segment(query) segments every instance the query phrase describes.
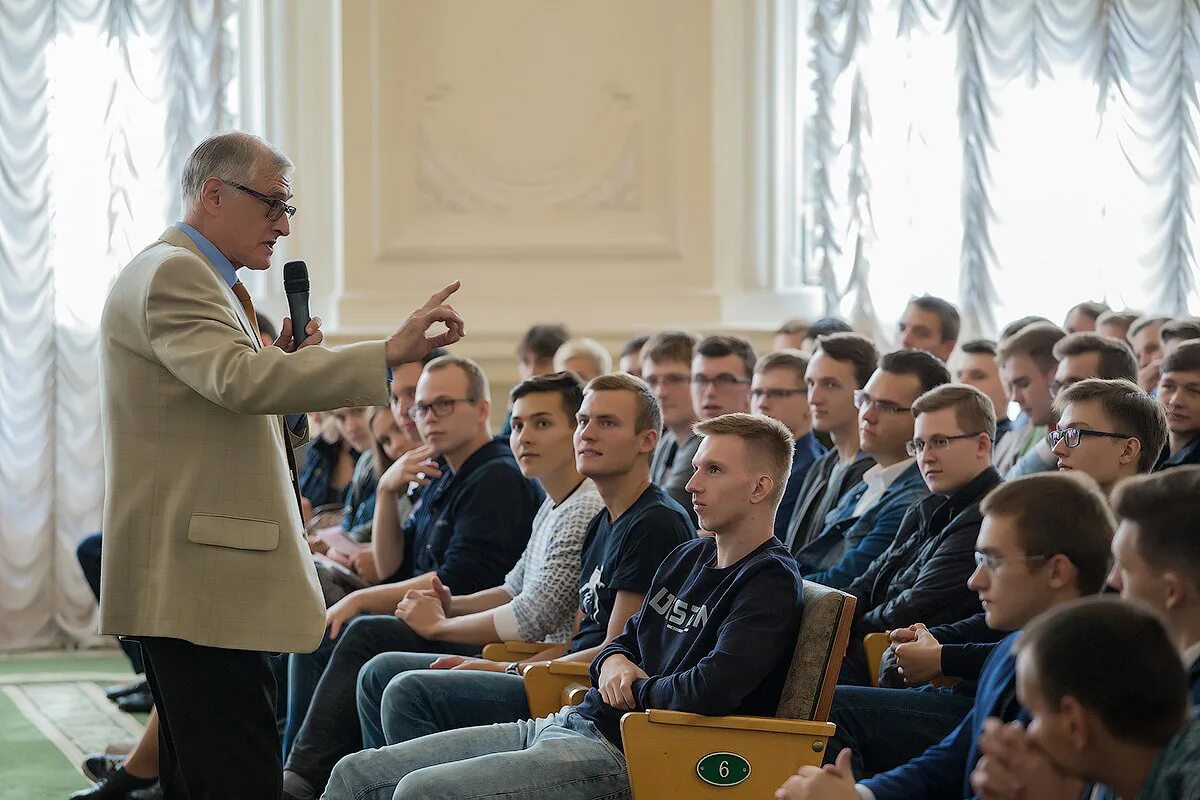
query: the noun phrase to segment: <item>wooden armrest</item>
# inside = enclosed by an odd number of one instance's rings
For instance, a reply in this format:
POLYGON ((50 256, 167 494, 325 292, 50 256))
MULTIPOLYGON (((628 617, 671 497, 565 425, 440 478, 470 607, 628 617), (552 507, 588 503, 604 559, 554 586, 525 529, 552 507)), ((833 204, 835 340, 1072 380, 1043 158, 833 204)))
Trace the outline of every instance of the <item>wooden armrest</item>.
POLYGON ((829 739, 836 731, 836 726, 826 722, 745 716, 712 717, 666 710, 625 713, 620 723, 632 794, 635 800, 655 800, 659 798, 685 797, 689 800, 759 800, 773 796, 774 792, 803 766, 821 766, 829 739))
POLYGON ((684 712, 656 709, 651 709, 646 712, 651 723, 725 729, 772 732, 802 735, 831 737, 836 731, 836 727, 833 723, 779 718, 731 715, 714 717, 684 712))
POLYGON ((872 685, 879 686, 881 670, 881 660, 885 652, 890 645, 890 638, 888 634, 883 632, 867 633, 863 640, 866 662, 868 667, 872 685))
POLYGON ((482 658, 493 661, 520 661, 554 646, 550 643, 514 641, 506 641, 502 643, 493 643, 485 646, 482 653, 482 658))
POLYGON ((548 668, 551 674, 566 676, 571 676, 588 677, 589 673, 590 663, 580 662, 575 661, 569 662, 555 660, 549 663, 548 668))

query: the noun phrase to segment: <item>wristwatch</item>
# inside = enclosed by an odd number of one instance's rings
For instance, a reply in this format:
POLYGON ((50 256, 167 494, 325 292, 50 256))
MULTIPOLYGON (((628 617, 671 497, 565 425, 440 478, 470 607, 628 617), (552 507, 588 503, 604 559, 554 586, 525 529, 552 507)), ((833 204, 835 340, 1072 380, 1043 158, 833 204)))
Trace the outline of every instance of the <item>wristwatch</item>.
POLYGON ((505 669, 505 673, 512 675, 520 676, 521 675, 519 662, 510 662, 505 669))

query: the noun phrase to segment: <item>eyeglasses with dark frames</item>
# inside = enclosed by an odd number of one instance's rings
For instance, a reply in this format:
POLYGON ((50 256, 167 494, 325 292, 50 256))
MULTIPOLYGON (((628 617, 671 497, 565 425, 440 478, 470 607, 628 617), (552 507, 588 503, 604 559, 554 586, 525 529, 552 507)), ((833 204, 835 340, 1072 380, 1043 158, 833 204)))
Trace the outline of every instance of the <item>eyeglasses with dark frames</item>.
POLYGON ((729 388, 738 385, 749 385, 753 381, 749 378, 739 378, 727 373, 723 373, 714 377, 710 377, 705 375, 693 375, 690 380, 692 384, 702 389, 712 386, 720 389, 729 388))
POLYGON ((993 554, 979 551, 975 551, 974 557, 977 568, 981 567, 993 572, 999 567, 1009 563, 1029 563, 1049 560, 1050 556, 1046 555, 1032 555, 1016 557, 999 557, 993 554))
POLYGON ((273 197, 263 194, 238 183, 222 180, 225 184, 237 189, 265 203, 268 207, 267 218, 272 221, 278 221, 286 211, 289 218, 294 217, 297 211, 296 207, 288 204, 278 198, 273 197))
POLYGON ((1078 447, 1083 437, 1088 436, 1105 438, 1122 439, 1136 438, 1123 433, 1101 431, 1070 427, 1059 430, 1049 430, 1046 436, 1046 440, 1052 450, 1061 441, 1065 439, 1067 448, 1074 448, 1078 447))
POLYGON ((752 398, 759 400, 765 399, 772 400, 783 400, 788 399, 797 395, 807 395, 807 390, 803 388, 784 389, 780 388, 764 389, 752 389, 751 394, 752 398))
POLYGON ((431 413, 435 419, 440 419, 453 413, 457 403, 475 404, 476 398, 439 398, 429 403, 414 403, 408 407, 407 414, 411 420, 419 420, 431 413))

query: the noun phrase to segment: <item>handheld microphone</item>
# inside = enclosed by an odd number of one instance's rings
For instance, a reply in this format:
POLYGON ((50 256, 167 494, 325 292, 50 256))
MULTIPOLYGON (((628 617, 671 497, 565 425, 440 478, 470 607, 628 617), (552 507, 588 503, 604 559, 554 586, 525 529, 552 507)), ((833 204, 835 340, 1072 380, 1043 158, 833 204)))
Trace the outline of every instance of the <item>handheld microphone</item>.
POLYGON ((294 350, 298 350, 303 341, 307 338, 306 329, 310 320, 309 309, 309 296, 310 286, 307 268, 304 261, 291 261, 284 264, 284 289, 287 297, 292 325, 294 350))

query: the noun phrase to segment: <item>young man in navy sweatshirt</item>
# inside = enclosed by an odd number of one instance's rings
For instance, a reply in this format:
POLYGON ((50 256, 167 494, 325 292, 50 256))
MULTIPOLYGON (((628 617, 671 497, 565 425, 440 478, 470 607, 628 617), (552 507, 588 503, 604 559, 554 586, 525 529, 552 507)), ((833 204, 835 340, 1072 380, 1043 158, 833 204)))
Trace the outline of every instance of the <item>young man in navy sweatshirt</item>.
MULTIPOLYGON (((1112 513, 1094 481, 1084 477, 1043 472, 998 486, 982 503, 984 518, 976 545, 976 570, 967 584, 979 595, 989 628, 1014 631, 994 646, 981 672, 973 707, 954 731, 913 760, 856 784, 851 769, 851 750, 840 751, 836 763, 819 768, 805 766, 776 793, 777 800, 953 800, 974 796, 968 780, 978 758, 978 739, 986 719, 993 716, 1007 722, 1015 719, 1021 710, 1016 694, 1015 642, 1021 628, 1043 612, 1101 590, 1109 565, 1109 549, 1114 527, 1112 513)), ((905 736, 905 719, 898 714, 893 723, 895 736, 905 736)))
POLYGON ((472 798, 497 795, 564 800, 628 797, 630 791, 618 724, 624 711, 663 708, 713 715, 739 714, 770 715, 776 711, 802 615, 802 581, 788 552, 773 536, 774 515, 790 468, 793 446, 791 434, 777 421, 735 412, 697 424, 696 432, 705 437, 692 461, 697 470, 688 484, 701 525, 715 536, 685 543, 668 555, 656 575, 641 610, 631 618, 622 634, 600 652, 591 667, 593 686, 582 704, 541 719, 445 732, 343 759, 335 769, 325 796, 331 798, 472 798))

